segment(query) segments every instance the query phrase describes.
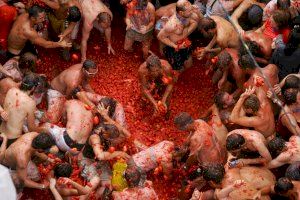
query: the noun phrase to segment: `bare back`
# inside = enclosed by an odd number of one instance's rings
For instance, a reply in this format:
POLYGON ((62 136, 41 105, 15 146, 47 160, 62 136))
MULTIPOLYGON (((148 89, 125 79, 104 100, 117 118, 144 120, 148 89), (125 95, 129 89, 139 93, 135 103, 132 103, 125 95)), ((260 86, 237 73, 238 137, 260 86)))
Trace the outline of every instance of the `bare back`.
POLYGON ((72 139, 81 144, 84 144, 87 140, 92 130, 93 126, 93 116, 91 111, 85 108, 85 104, 78 100, 69 100, 65 103, 65 107, 67 116, 67 124, 66 126, 67 132, 72 139))
POLYGON ((15 82, 10 78, 5 78, 1 80, 0 81, 0 105, 3 106, 6 95, 9 90, 14 87, 17 88, 18 88, 19 84, 15 82))
POLYGON ((27 163, 30 161, 31 157, 31 150, 30 152, 32 141, 39 133, 33 132, 29 132, 31 133, 27 133, 22 136, 16 141, 8 147, 5 153, 4 159, 3 162, 4 165, 12 169, 16 169, 17 165, 21 163, 27 163))
POLYGON ((16 88, 11 88, 7 93, 6 97, 4 101, 4 109, 8 114, 8 118, 7 122, 3 122, 1 125, 1 130, 7 135, 8 139, 12 139, 17 138, 22 134, 22 128, 25 121, 29 113, 34 113, 36 108, 36 105, 33 99, 26 94, 20 90, 16 88))
POLYGON ((239 49, 240 44, 238 35, 233 26, 225 19, 221 17, 217 16, 211 16, 212 19, 216 22, 217 36, 217 44, 222 48, 233 48, 237 50, 239 49))
POLYGON ((82 68, 82 64, 75 64, 62 72, 51 81, 51 86, 53 89, 58 91, 64 95, 68 95, 67 92, 67 91, 80 85, 81 85, 82 81, 82 71, 81 73, 82 68))

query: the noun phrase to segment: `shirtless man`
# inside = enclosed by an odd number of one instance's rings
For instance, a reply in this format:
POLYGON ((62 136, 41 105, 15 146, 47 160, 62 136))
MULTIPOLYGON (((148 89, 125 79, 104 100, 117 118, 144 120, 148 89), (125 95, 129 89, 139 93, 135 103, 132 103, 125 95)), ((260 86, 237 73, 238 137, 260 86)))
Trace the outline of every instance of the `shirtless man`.
POLYGON ((250 76, 250 77, 244 85, 245 89, 246 88, 250 86, 254 86, 255 84, 255 79, 261 79, 258 81, 262 81, 262 87, 265 93, 269 90, 269 86, 265 83, 264 82, 261 77, 262 75, 261 73, 268 79, 272 87, 279 82, 278 73, 278 68, 276 65, 272 64, 270 64, 264 67, 265 68, 260 68, 256 67, 250 56, 247 54, 243 55, 242 55, 239 60, 239 65, 243 70, 245 74, 250 76))
POLYGON ((273 112, 272 107, 263 90, 261 87, 254 87, 252 88, 248 88, 240 97, 232 111, 230 117, 230 121, 236 124, 246 127, 253 127, 257 131, 263 134, 267 138, 271 136, 275 133, 275 121, 273 112), (247 116, 247 114, 248 114, 253 116, 247 116))
MULTIPOLYGON (((282 177, 278 179, 274 186, 274 187, 271 188, 272 192, 276 193, 280 197, 286 197, 289 199, 299 199, 300 195, 300 182, 291 180, 289 178, 285 177, 282 177)), ((277 195, 276 197, 278 197, 277 195)))
POLYGON ((15 142, 10 146, 6 149, 4 157, 2 164, 16 171, 17 178, 23 182, 25 187, 33 188, 38 189, 47 189, 49 185, 47 182, 43 184, 35 182, 40 177, 35 173, 38 173, 38 169, 31 160, 32 156, 36 156, 40 158, 44 161, 51 161, 43 152, 52 148, 55 144, 53 139, 49 135, 45 133, 30 132, 23 135, 15 142), (35 178, 35 181, 31 180, 35 178))
POLYGON ((226 153, 225 147, 221 145, 221 143, 218 139, 217 134, 211 126, 207 123, 201 119, 195 120, 187 113, 181 113, 175 117, 174 122, 177 127, 181 130, 191 131, 191 133, 188 137, 184 145, 183 144, 183 149, 187 148, 189 151, 189 157, 186 162, 187 168, 195 164, 205 167, 213 163, 216 164, 224 164, 226 161, 226 153))
POLYGON ((29 9, 27 13, 22 14, 16 19, 8 37, 8 53, 7 57, 9 58, 25 53, 28 49, 24 48, 27 41, 29 41, 37 45, 41 46, 45 48, 70 47, 70 44, 63 40, 58 42, 47 41, 38 35, 38 33, 34 30, 33 26, 37 24, 41 23, 45 21, 45 11, 41 8, 37 6, 34 6, 29 9))
POLYGON ((47 113, 45 116, 44 121, 49 121, 52 123, 57 123, 61 116, 63 108, 64 103, 66 99, 71 97, 81 90, 82 87, 85 91, 95 93, 89 84, 89 79, 95 75, 98 71, 98 67, 94 62, 90 60, 86 60, 83 64, 76 64, 70 67, 62 72, 51 81, 51 89, 49 89, 47 93, 48 99, 48 108, 47 113))
POLYGON ((192 66, 191 47, 191 43, 187 37, 197 28, 197 21, 191 17, 193 13, 192 11, 192 7, 188 1, 184 0, 179 0, 176 4, 176 11, 168 20, 162 30, 158 33, 157 37, 159 41, 166 45, 163 50, 166 57, 169 62, 174 70, 182 71, 192 66))
POLYGON ((256 131, 244 129, 237 129, 228 133, 226 141, 226 145, 227 151, 229 151, 232 155, 236 156, 237 160, 231 161, 228 166, 232 168, 235 167, 239 167, 247 165, 260 164, 268 163, 272 158, 268 150, 267 146, 267 142, 264 136, 260 133, 256 131))
MULTIPOLYGON (((222 76, 219 80, 218 83, 218 87, 219 89, 224 88, 227 84, 228 80, 228 76, 230 76, 235 80, 235 84, 237 87, 237 91, 234 92, 234 96, 238 96, 243 88, 243 85, 246 80, 245 74, 238 64, 239 57, 238 52, 236 49, 228 48, 226 48, 218 54, 217 59, 217 64, 216 62, 217 67, 217 71, 214 73, 218 73, 218 71, 222 71, 222 76)), ((213 82, 217 82, 216 81, 213 76, 213 82)))
POLYGON ((244 28, 247 28, 243 26, 244 25, 249 26, 247 29, 259 28, 261 26, 263 13, 263 9, 265 5, 262 3, 257 2, 259 1, 253 0, 244 0, 236 9, 231 16, 233 23, 237 28, 239 32, 240 33, 244 33, 244 28), (246 19, 244 19, 243 24, 243 25, 241 25, 239 23, 239 19, 245 12, 247 15, 246 19))
POLYGON ((111 45, 111 23, 113 19, 113 15, 109 8, 101 1, 99 0, 92 1, 84 0, 81 4, 83 12, 83 27, 82 31, 81 50, 81 61, 83 62, 86 60, 87 42, 89 38, 91 30, 92 30, 93 26, 101 32, 104 32, 106 41, 107 43, 108 54, 113 53, 111 54, 115 54, 115 52, 111 45))
POLYGON ((270 162, 269 161, 268 168, 270 169, 279 167, 286 164, 291 164, 300 160, 299 151, 300 153, 300 140, 298 136, 291 136, 288 142, 280 138, 275 138, 270 141, 268 145, 271 152, 278 156, 275 158, 270 162))
POLYGON ((4 102, 3 107, 4 108, 0 107, 3 119, 4 120, 1 125, 1 131, 7 135, 8 140, 8 146, 13 143, 16 139, 22 135, 23 126, 26 121, 28 126, 29 131, 41 132, 45 131, 45 129, 36 125, 35 122, 35 118, 36 104, 33 98, 29 96, 38 85, 38 79, 33 75, 27 75, 23 80, 19 88, 13 87, 7 92, 4 102), (4 112, 5 114, 3 118, 4 112))
POLYGON ((176 81, 176 77, 173 75, 171 66, 166 60, 160 59, 155 55, 150 55, 147 59, 140 67, 138 72, 139 74, 139 79, 141 86, 141 90, 144 97, 148 101, 153 105, 154 111, 156 113, 162 112, 166 113, 169 111, 170 99, 170 95, 173 89, 173 85, 176 81))
POLYGON ((220 51, 225 48, 232 48, 238 50, 240 46, 240 42, 237 34, 232 24, 225 19, 221 17, 217 16, 211 16, 211 18, 207 17, 204 18, 199 25, 198 28, 205 38, 212 38, 212 39, 208 45, 204 48, 202 48, 196 51, 197 58, 201 60, 202 59, 203 59, 206 53, 220 51), (213 48, 217 43, 218 47, 219 48, 213 48))
POLYGON ((62 128, 58 126, 47 123, 46 122, 45 127, 55 140, 56 144, 60 150, 66 152, 68 151, 72 153, 77 153, 82 150, 92 130, 93 126, 93 115, 91 111, 86 109, 85 104, 78 100, 73 99, 71 100, 67 100, 63 106, 64 108, 63 114, 66 116, 66 127, 62 128))
POLYGON ((143 43, 142 44, 143 57, 145 60, 148 56, 152 40, 155 22, 155 8, 152 3, 146 0, 135 0, 131 1, 125 0, 121 0, 121 4, 126 4, 127 9, 126 14, 125 23, 126 21, 126 33, 124 45, 124 49, 127 51, 133 51, 132 46, 135 41, 143 43))

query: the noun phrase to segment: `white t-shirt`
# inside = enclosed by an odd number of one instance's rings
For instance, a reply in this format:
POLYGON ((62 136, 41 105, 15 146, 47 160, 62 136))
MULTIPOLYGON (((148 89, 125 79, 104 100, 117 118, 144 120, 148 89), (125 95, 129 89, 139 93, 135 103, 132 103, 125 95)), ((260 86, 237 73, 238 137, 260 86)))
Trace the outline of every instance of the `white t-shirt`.
POLYGON ((0 191, 1 197, 0 199, 11 200, 16 200, 17 198, 16 190, 12 180, 8 169, 2 165, 0 165, 0 191))

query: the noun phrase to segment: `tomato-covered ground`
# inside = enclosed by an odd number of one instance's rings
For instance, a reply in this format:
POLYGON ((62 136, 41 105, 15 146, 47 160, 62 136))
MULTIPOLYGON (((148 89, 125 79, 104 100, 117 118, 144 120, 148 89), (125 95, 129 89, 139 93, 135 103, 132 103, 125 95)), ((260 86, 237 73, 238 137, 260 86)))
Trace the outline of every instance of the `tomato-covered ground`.
MULTIPOLYGON (((182 74, 175 86, 172 94, 171 107, 171 114, 169 120, 165 120, 161 118, 153 118, 151 109, 141 103, 141 98, 138 79, 138 70, 139 66, 142 62, 140 45, 135 46, 135 53, 124 52, 123 48, 125 33, 125 26, 121 18, 115 18, 112 31, 112 45, 116 52, 116 55, 108 55, 106 45, 103 37, 98 31, 93 30, 88 43, 88 59, 92 59, 98 64, 99 70, 97 76, 92 79, 91 84, 94 89, 97 93, 115 98, 124 106, 128 128, 134 137, 138 139, 147 145, 151 145, 163 140, 168 140, 173 141, 177 144, 181 144, 187 135, 187 133, 179 131, 175 128, 173 121, 174 117, 180 112, 184 111, 189 113, 196 117, 211 105, 215 89, 213 88, 209 77, 204 75, 204 65, 197 61, 194 61, 194 66, 182 74)), ((59 73, 70 66, 80 61, 80 57, 76 59, 77 56, 73 56, 72 61, 68 62, 63 61, 59 55, 59 50, 55 49, 50 50, 40 49, 39 53, 41 62, 39 64, 37 72, 46 74, 50 80, 59 73)), ((149 178, 153 181, 155 189, 159 196, 159 200, 168 199, 172 199, 177 196, 177 193, 180 187, 180 177, 175 173, 174 179, 166 182, 162 176, 155 176, 150 174, 149 178)), ((22 199, 33 199, 42 200, 52 199, 51 194, 47 191, 25 189, 22 199)), ((153 41, 152 51, 157 53, 158 41, 153 41)), ((78 57, 81 54, 77 52, 78 57)))

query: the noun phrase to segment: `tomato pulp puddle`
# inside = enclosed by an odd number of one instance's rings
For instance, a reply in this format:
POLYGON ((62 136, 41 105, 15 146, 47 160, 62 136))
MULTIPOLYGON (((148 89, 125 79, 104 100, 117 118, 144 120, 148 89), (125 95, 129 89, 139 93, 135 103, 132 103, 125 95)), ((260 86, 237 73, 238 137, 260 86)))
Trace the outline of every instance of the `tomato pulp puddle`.
MULTIPOLYGON (((123 49, 125 34, 125 26, 122 22, 121 18, 115 19, 112 29, 112 46, 116 52, 116 55, 108 55, 104 35, 95 30, 92 31, 88 44, 87 58, 96 62, 99 68, 98 74, 91 80, 91 84, 94 90, 99 94, 113 97, 123 105, 126 115, 126 122, 129 130, 134 137, 146 145, 150 146, 164 140, 168 140, 173 141, 177 144, 181 144, 187 136, 188 133, 177 130, 173 123, 174 117, 180 112, 187 112, 196 118, 208 108, 213 103, 213 96, 216 90, 212 85, 210 76, 205 76, 204 64, 194 59, 193 67, 184 72, 180 77, 174 88, 172 95, 170 108, 171 112, 169 120, 162 118, 156 118, 152 117, 152 109, 147 105, 143 105, 141 101, 140 85, 138 79, 138 68, 143 61, 141 56, 142 54, 140 45, 134 45, 134 53, 125 52, 123 49)), ((80 52, 75 52, 70 62, 66 62, 61 59, 59 55, 60 50, 56 49, 39 49, 40 61, 37 68, 37 72, 46 74, 49 80, 50 80, 62 71, 72 65, 80 62, 80 52)), ((180 187, 180 175, 174 174, 173 180, 165 181, 162 175, 155 176, 151 171, 147 177, 153 181, 154 188, 158 195, 160 200, 165 200, 174 198, 178 195, 178 191, 180 187)), ((22 199, 34 199, 38 200, 42 198, 44 200, 53 199, 50 191, 45 191, 29 189, 25 189, 22 199)), ((155 38, 153 41, 151 50, 158 54, 158 42, 155 38)))

